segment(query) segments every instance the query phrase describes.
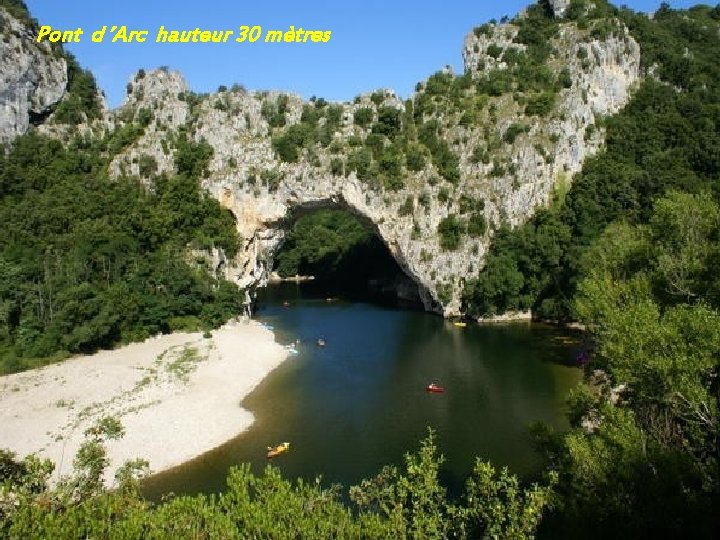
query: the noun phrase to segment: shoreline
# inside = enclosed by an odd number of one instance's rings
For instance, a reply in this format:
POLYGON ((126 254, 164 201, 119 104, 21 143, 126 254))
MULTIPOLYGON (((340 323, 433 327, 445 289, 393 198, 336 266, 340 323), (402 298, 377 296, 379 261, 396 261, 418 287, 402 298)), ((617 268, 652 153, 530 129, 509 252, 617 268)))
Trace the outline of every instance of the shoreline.
POLYGON ((188 461, 229 441, 250 427, 255 416, 241 406, 242 401, 264 378, 288 357, 288 350, 276 342, 273 333, 258 322, 231 322, 212 332, 212 337, 204 338, 202 333, 176 333, 158 336, 114 350, 100 351, 92 355, 74 357, 59 363, 28 371, 0 377, 0 447, 13 451, 19 460, 30 454, 51 459, 56 466, 52 476, 53 483, 72 472, 72 460, 85 437, 83 433, 105 415, 119 419, 125 430, 123 438, 105 442, 110 463, 105 474, 106 482, 112 480, 115 472, 126 460, 140 458, 148 460, 152 474, 164 471, 188 461))

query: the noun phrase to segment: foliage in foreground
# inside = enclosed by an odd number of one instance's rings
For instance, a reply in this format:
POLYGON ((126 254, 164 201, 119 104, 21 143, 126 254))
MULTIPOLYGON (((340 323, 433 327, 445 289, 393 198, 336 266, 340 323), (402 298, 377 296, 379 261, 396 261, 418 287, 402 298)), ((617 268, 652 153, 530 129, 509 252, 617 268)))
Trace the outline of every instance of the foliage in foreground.
POLYGON ((351 505, 341 502, 339 487, 325 488, 320 482, 290 481, 282 478, 278 469, 268 466, 262 476, 254 476, 247 465, 231 468, 227 480, 227 490, 219 495, 177 497, 155 506, 142 499, 138 491, 138 474, 144 471, 142 462, 134 462, 123 467, 117 476, 116 490, 102 488, 101 478, 107 462, 102 439, 119 432, 111 422, 105 422, 82 447, 75 462, 76 474, 53 489, 47 485, 52 466, 31 457, 17 463, 9 453, 0 454, 0 535, 11 539, 54 538, 279 538, 325 539, 330 538, 532 538, 549 498, 554 480, 543 486, 520 487, 517 478, 504 469, 498 473, 489 463, 478 461, 468 481, 464 497, 456 503, 449 501, 437 477, 444 458, 438 455, 432 431, 422 443, 418 453, 406 455, 403 471, 387 466, 374 478, 366 480, 350 490, 351 505))
POLYGON ((674 192, 656 202, 648 226, 632 226, 622 222, 610 226, 586 255, 586 277, 579 285, 577 310, 596 342, 595 358, 589 366, 587 384, 576 391, 570 399, 574 429, 555 441, 550 454, 560 477, 556 510, 553 516, 554 536, 593 538, 655 538, 659 537, 714 538, 720 528, 720 468, 720 313, 710 305, 717 304, 716 262, 720 253, 720 206, 707 194, 693 195, 674 192))

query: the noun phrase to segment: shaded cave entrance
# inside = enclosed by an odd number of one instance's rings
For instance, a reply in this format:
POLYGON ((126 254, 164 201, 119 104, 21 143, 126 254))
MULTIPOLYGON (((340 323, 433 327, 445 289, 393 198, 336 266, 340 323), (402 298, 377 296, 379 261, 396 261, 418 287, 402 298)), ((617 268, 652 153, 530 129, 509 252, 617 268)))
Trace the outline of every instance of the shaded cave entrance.
POLYGON ((304 276, 314 276, 311 281, 302 281, 303 291, 311 296, 330 298, 340 298, 351 301, 370 302, 403 309, 424 310, 419 286, 401 267, 381 238, 372 222, 340 206, 324 206, 318 207, 304 205, 294 208, 282 225, 285 232, 284 240, 274 255, 272 269, 275 275, 286 280, 304 276))

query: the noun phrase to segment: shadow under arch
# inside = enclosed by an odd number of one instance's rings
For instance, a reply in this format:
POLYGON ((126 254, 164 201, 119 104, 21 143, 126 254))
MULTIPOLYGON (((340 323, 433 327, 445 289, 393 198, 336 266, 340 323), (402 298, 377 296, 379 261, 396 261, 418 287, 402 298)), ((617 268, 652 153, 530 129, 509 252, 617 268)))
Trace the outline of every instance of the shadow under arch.
POLYGON ((432 311, 441 310, 430 294, 412 275, 399 251, 385 242, 376 223, 341 200, 332 198, 309 201, 293 206, 282 219, 273 224, 273 228, 279 231, 280 240, 265 255, 265 262, 272 271, 272 275, 284 277, 295 274, 314 276, 314 280, 304 285, 311 291, 329 296, 338 295, 355 299, 365 299, 405 309, 427 310, 429 304, 432 311))

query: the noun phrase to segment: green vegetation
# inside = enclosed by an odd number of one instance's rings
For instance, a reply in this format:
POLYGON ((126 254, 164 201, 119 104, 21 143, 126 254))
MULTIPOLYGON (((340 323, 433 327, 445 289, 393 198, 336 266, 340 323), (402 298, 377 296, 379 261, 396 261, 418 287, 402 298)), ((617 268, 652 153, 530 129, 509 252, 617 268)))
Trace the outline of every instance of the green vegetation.
POLYGON ((29 28, 33 29, 38 27, 37 20, 31 17, 31 15, 24 0, 0 0, 0 7, 4 8, 10 15, 26 24, 29 28))
POLYGON ((587 161, 565 195, 561 176, 551 209, 540 211, 526 224, 513 230, 503 226, 496 234, 484 270, 466 285, 464 299, 468 313, 488 315, 531 308, 536 316, 562 320, 576 318, 587 327, 591 340, 585 353, 586 381, 569 399, 571 433, 559 435, 538 428, 537 435, 559 482, 539 535, 550 538, 713 538, 717 535, 720 482, 718 451, 720 444, 720 398, 717 381, 720 374, 720 279, 716 269, 720 253, 720 113, 720 71, 715 60, 720 50, 720 10, 701 6, 677 12, 664 3, 652 19, 599 2, 572 2, 567 14, 601 35, 614 30, 602 20, 612 13, 625 22, 641 45, 644 67, 654 65, 662 80, 646 79, 621 114, 606 120, 607 149, 587 161))
MULTIPOLYGON (((464 296, 469 314, 491 314, 516 309, 532 309, 536 316, 553 319, 568 319, 574 317, 573 302, 583 271, 582 256, 609 224, 621 218, 635 224, 648 222, 653 199, 670 189, 696 193, 704 188, 719 194, 720 160, 720 70, 716 61, 720 47, 717 9, 698 7, 685 11, 674 11, 664 4, 653 18, 626 10, 617 11, 595 1, 596 10, 582 16, 590 20, 615 12, 626 23, 641 46, 643 66, 657 65, 656 73, 665 80, 646 79, 622 112, 606 121, 606 149, 586 162, 565 197, 559 192, 551 211, 540 211, 526 224, 513 230, 501 229, 495 237, 484 269, 474 281, 469 279, 464 296)), ((574 2, 569 12, 573 18, 584 11, 574 2)))
POLYGON ((359 126, 365 128, 369 126, 372 123, 374 114, 372 109, 367 107, 359 109, 355 111, 354 116, 354 123, 359 126))
POLYGON ((67 64, 68 83, 66 88, 67 94, 55 109, 53 119, 55 123, 73 125, 91 121, 101 117, 99 93, 94 77, 89 71, 82 69, 73 56, 69 53, 65 52, 67 64))
POLYGON ((165 364, 165 371, 174 377, 186 383, 189 381, 189 374, 197 370, 197 364, 202 361, 208 359, 201 356, 197 348, 186 345, 171 362, 165 364))
MULTIPOLYGON (((280 132, 276 132, 272 139, 273 147, 282 161, 294 163, 299 161, 305 151, 309 156, 314 155, 314 147, 318 144, 324 147, 328 147, 332 141, 332 136, 340 124, 342 113, 341 107, 334 105, 327 105, 324 100, 315 100, 314 106, 304 105, 302 113, 300 123, 290 125, 280 132)), ((284 95, 280 95, 275 104, 266 101, 263 106, 263 116, 267 118, 270 128, 281 128, 285 126, 285 117, 289 104, 289 98, 284 95)), ((319 162, 312 165, 318 166, 319 162)))
MULTIPOLYGON (((353 114, 354 134, 347 137, 347 145, 331 147, 333 154, 344 153, 331 159, 346 159, 345 175, 355 171, 358 178, 373 189, 398 190, 405 186, 407 171, 420 172, 432 166, 440 179, 456 186, 460 181, 460 151, 469 138, 469 134, 481 128, 488 147, 474 155, 475 162, 490 163, 491 154, 500 149, 500 139, 492 133, 497 122, 498 100, 490 99, 512 92, 528 116, 548 116, 554 108, 558 91, 572 84, 568 69, 556 75, 547 62, 551 53, 551 42, 560 26, 550 14, 547 2, 541 2, 528 9, 526 16, 519 17, 512 23, 518 26, 517 42, 525 46, 525 52, 514 46, 503 49, 492 44, 487 53, 508 64, 508 69, 498 69, 483 73, 468 72, 460 77, 444 70, 431 75, 426 82, 417 84, 415 97, 405 102, 404 110, 384 92, 373 92, 368 103, 359 97, 354 101, 358 105, 353 114), (454 141, 447 135, 458 126, 465 129, 454 141)), ((282 128, 280 123, 269 122, 274 128, 273 145, 280 159, 286 162, 297 162, 312 155, 314 145, 320 141, 318 130, 327 129, 328 123, 323 124, 322 116, 305 108, 299 124, 282 128)), ((529 128, 524 124, 513 124, 504 137, 509 145, 529 128)), ((484 25, 475 30, 479 34, 492 33, 492 25, 484 25)), ((271 117, 273 104, 266 102, 266 116, 271 117)), ((505 174, 506 169, 498 165, 494 174, 505 174)), ((337 175, 341 168, 336 164, 332 172, 337 175)))
POLYGON ((276 257, 276 269, 281 276, 304 275, 329 276, 337 272, 338 267, 342 266, 346 258, 352 255, 352 251, 363 245, 369 245, 374 234, 349 213, 339 210, 321 210, 297 219, 287 236, 282 249, 276 257))
POLYGON ((527 55, 538 65, 544 64, 551 53, 551 41, 557 34, 559 26, 554 17, 548 0, 540 0, 527 8, 524 17, 518 17, 512 21, 519 28, 515 41, 527 45, 527 55))
POLYGON ((289 103, 289 99, 287 95, 279 95, 274 102, 268 100, 264 101, 261 110, 261 115, 268 123, 270 127, 283 127, 286 123, 286 115, 289 103))
POLYGON ((210 147, 180 138, 177 144, 178 175, 154 177, 155 189, 151 192, 130 177, 115 182, 106 178, 107 157, 100 153, 98 144, 75 139, 69 145, 31 133, 17 139, 9 154, 0 156, 0 284, 0 372, 17 371, 69 353, 86 352, 170 330, 169 323, 175 317, 197 317, 205 327, 217 326, 239 310, 239 292, 233 284, 213 278, 205 269, 188 265, 188 248, 201 249, 221 247, 231 256, 238 246, 233 217, 212 198, 201 193, 198 179, 212 153, 210 147))
POLYGON ((459 247, 463 233, 465 232, 465 227, 463 222, 457 218, 454 214, 450 214, 441 220, 438 226, 438 230, 440 246, 444 250, 455 250, 459 247))
POLYGON ((262 476, 253 476, 248 465, 231 468, 227 480, 227 490, 218 496, 177 497, 153 506, 139 495, 138 480, 147 472, 147 463, 140 460, 129 462, 116 473, 118 488, 112 491, 103 488, 101 479, 108 462, 103 441, 119 436, 116 423, 110 420, 88 431, 89 439, 83 444, 74 462, 75 473, 54 488, 48 487, 52 465, 30 456, 20 463, 8 452, 0 452, 0 498, 17 502, 0 507, 0 535, 10 538, 225 538, 301 538, 305 539, 350 538, 510 538, 521 540, 533 538, 551 493, 554 477, 545 485, 520 486, 517 478, 504 469, 498 473, 490 463, 477 460, 462 497, 454 503, 449 500, 439 478, 443 457, 437 453, 433 432, 424 440, 416 453, 406 455, 403 468, 385 467, 377 476, 349 489, 350 504, 342 502, 340 487, 325 488, 319 482, 289 481, 282 478, 278 469, 268 466, 262 476))
MULTIPOLYGON (((52 55, 58 58, 65 58, 67 65, 67 71, 68 81, 66 87, 66 94, 61 102, 56 107, 54 111, 54 123, 73 125, 91 121, 100 117, 101 110, 99 96, 100 92, 96 84, 94 77, 89 71, 82 69, 72 54, 63 50, 61 44, 51 44, 52 55)), ((4 8, 12 16, 25 24, 31 33, 39 27, 37 19, 32 18, 26 5, 23 0, 0 0, 0 7, 4 8)))
MULTIPOLYGON (((720 6, 676 11, 664 3, 652 19, 599 1, 572 0, 566 16, 600 40, 616 31, 611 15, 626 23, 642 47, 644 69, 656 66, 621 113, 605 121, 607 149, 587 161, 567 192, 563 173, 558 176, 554 203, 520 227, 498 229, 483 270, 466 284, 463 303, 471 316, 532 309, 536 316, 558 320, 578 319, 588 330, 586 380, 569 398, 570 433, 556 435, 539 425, 535 433, 548 461, 544 483, 522 488, 516 477, 478 460, 462 495, 450 500, 439 480, 441 463, 431 434, 401 468, 388 467, 348 491, 350 503, 343 502, 339 488, 283 479, 275 468, 255 477, 246 466, 230 470, 227 491, 217 496, 178 497, 154 506, 139 497, 137 479, 144 463, 130 462, 118 473, 119 489, 106 491, 100 480, 107 463, 103 442, 122 434, 122 425, 108 417, 93 428, 75 460, 76 475, 50 488, 51 466, 32 457, 20 462, 0 451, 0 535, 15 538, 259 537, 266 538, 534 538, 580 538, 715 537, 720 527, 720 311, 720 70, 718 66, 720 6)), ((137 160, 153 184, 149 191, 132 178, 110 182, 105 175, 109 157, 136 141, 153 116, 142 109, 103 141, 73 140, 67 146, 32 133, 18 139, 9 153, 0 159, 0 371, 16 371, 77 351, 86 351, 180 327, 214 327, 239 309, 237 287, 211 276, 188 248, 222 247, 230 255, 238 248, 232 218, 198 188, 213 149, 181 132, 174 141, 177 175, 156 176, 157 163, 137 160)), ((300 123, 287 127, 288 97, 264 104, 262 113, 272 130, 274 148, 283 161, 313 160, 318 145, 332 149, 331 168, 336 176, 353 172, 375 189, 402 188, 404 170, 421 171, 432 162, 428 183, 437 187, 438 200, 454 210, 437 226, 442 249, 456 250, 465 238, 485 235, 484 202, 459 191, 459 158, 446 135, 450 127, 470 128, 498 114, 498 96, 511 91, 527 116, 550 115, 558 91, 573 84, 566 69, 556 77, 546 64, 558 26, 542 0, 513 22, 526 52, 510 47, 491 51, 509 67, 472 77, 439 72, 429 78, 403 112, 379 91, 355 116, 355 135, 343 144, 331 141, 340 121, 340 109, 319 99, 303 108, 300 123)), ((277 259, 280 274, 336 275, 341 267, 366 270, 379 240, 353 217, 341 212, 322 211, 297 218, 277 259)), ((60 120, 75 124, 93 116, 94 83, 76 66, 69 99, 55 111, 60 120)), ((528 131, 528 124, 516 123, 474 148, 472 161, 492 164, 494 176, 512 170, 509 161, 492 153, 528 131)), ((182 378, 201 358, 189 348, 166 368, 182 378)), ((420 186, 415 198, 407 197, 397 211, 406 216, 429 206, 429 194, 420 186)), ((256 172, 270 190, 282 180, 276 170, 256 172)), ((454 283, 435 283, 439 299, 449 302, 454 283)), ((14 9, 25 8, 20 0, 2 0, 14 9)), ((199 97, 189 93, 185 98, 194 110, 199 97)), ((483 24, 475 33, 488 35, 493 27, 483 24)))
MULTIPOLYGON (((440 236, 440 246, 446 250, 456 250, 460 245, 463 235, 467 234, 471 237, 476 237, 483 236, 487 229, 487 225, 484 214, 485 203, 482 199, 478 200, 466 195, 461 195, 458 204, 459 213, 466 218, 460 218, 454 214, 450 214, 441 221, 438 226, 438 233, 440 236)), ((442 188, 438 194, 438 200, 444 203, 448 201, 449 195, 446 189, 442 188)))
MULTIPOLYGON (((325 285, 351 294, 360 290, 365 291, 368 283, 371 279, 392 281, 401 271, 387 248, 373 231, 355 216, 346 211, 338 209, 326 209, 290 218, 294 222, 282 247, 275 258, 275 269, 283 277, 295 275, 313 275, 325 285)), ((408 202, 412 207, 412 198, 408 202)))
POLYGON ((429 149, 433 162, 441 176, 455 185, 460 179, 459 162, 458 156, 452 152, 446 140, 440 137, 440 123, 436 120, 431 120, 419 126, 418 131, 418 139, 429 149))
POLYGON ((720 396, 716 388, 720 368, 720 283, 715 267, 720 248, 720 206, 706 192, 698 195, 674 192, 656 202, 647 225, 631 225, 623 221, 609 226, 583 257, 585 276, 578 285, 577 311, 581 321, 586 324, 596 343, 594 357, 588 367, 588 384, 578 389, 570 400, 574 427, 568 435, 547 437, 546 442, 553 468, 560 473, 559 491, 549 527, 555 534, 588 538, 626 537, 663 537, 712 538, 717 534, 720 479, 717 454, 720 442, 720 396), (590 431, 583 422, 596 424, 590 431))

